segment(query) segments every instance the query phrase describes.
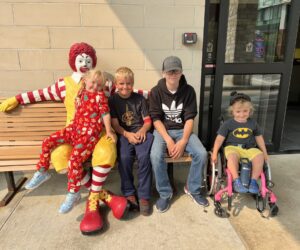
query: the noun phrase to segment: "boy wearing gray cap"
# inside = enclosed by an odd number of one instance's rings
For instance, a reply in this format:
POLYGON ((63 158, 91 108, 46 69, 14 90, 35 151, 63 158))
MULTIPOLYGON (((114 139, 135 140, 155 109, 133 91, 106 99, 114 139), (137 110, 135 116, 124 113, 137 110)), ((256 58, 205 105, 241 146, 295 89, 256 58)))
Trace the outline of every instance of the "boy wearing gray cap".
POLYGON ((156 187, 160 197, 156 203, 156 207, 159 212, 166 212, 170 206, 170 202, 173 192, 167 173, 167 164, 164 159, 164 155, 167 149, 170 156, 174 159, 181 157, 186 150, 192 156, 192 160, 187 181, 184 190, 193 200, 196 203, 203 206, 209 206, 208 200, 200 194, 200 190, 202 182, 202 173, 207 161, 207 153, 205 149, 197 136, 192 133, 194 120, 197 114, 196 94, 192 86, 188 85, 184 75, 182 73, 182 64, 180 59, 174 56, 170 56, 165 59, 162 66, 163 78, 159 80, 158 84, 151 90, 150 101, 150 115, 153 121, 154 127, 154 139, 151 151, 151 161, 156 181, 156 187))

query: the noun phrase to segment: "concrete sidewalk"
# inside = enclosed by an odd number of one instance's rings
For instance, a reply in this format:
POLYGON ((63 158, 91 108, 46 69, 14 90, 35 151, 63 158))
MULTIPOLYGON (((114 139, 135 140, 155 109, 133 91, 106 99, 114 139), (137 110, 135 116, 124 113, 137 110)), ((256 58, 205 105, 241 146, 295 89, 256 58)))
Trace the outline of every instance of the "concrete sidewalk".
MULTIPOLYGON (((237 196, 234 202, 234 209, 229 219, 221 219, 215 216, 213 210, 213 203, 210 199, 211 206, 206 211, 194 203, 184 194, 182 190, 188 169, 184 166, 176 166, 174 170, 175 179, 179 190, 169 211, 162 215, 154 210, 152 215, 148 217, 141 216, 137 213, 131 213, 126 221, 117 221, 106 207, 101 207, 106 226, 102 234, 88 237, 80 234, 79 224, 84 212, 87 193, 83 192, 83 201, 68 214, 64 215, 58 214, 58 208, 65 197, 66 189, 66 176, 57 175, 53 172, 53 178, 36 190, 30 192, 22 190, 7 207, 0 208, 0 249, 7 249, 156 249, 281 249, 300 249, 300 238, 299 233, 300 215, 299 211, 300 199, 298 189, 300 182, 297 177, 300 173, 299 163, 300 155, 281 155, 271 157, 271 162, 273 178, 276 184, 274 190, 279 200, 280 213, 277 218, 263 219, 255 208, 255 201, 248 196, 237 196)), ((107 188, 119 194, 119 176, 116 170, 108 177, 107 188)), ((0 175, 0 198, 6 193, 4 177, 0 175)), ((158 198, 154 196, 153 202, 158 198)))
POLYGON ((300 249, 300 194, 299 190, 300 184, 300 155, 296 154, 291 154, 287 155, 281 155, 271 156, 272 179, 275 184, 273 190, 278 199, 279 213, 277 217, 265 219, 260 216, 256 209, 255 203, 252 197, 242 196, 237 197, 235 200, 232 216, 230 217, 230 221, 238 233, 251 249, 300 249))

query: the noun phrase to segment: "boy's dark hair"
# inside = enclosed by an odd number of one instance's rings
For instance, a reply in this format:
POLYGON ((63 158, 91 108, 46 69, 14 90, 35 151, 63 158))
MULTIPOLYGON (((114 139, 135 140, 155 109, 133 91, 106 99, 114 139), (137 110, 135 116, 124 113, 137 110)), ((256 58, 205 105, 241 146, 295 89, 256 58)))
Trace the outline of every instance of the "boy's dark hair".
POLYGON ((239 93, 235 91, 233 91, 233 93, 232 91, 230 95, 231 97, 230 102, 230 106, 231 106, 236 102, 242 100, 246 101, 251 102, 251 100, 250 96, 247 95, 243 93, 239 93))

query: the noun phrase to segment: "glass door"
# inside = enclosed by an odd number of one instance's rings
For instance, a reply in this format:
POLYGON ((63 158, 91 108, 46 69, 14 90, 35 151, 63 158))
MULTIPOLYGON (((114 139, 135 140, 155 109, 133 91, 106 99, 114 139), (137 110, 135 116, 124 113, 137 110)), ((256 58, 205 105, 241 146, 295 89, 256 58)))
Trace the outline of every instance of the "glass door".
POLYGON ((210 143, 211 137, 212 112, 213 104, 213 92, 215 80, 215 73, 217 53, 218 29, 219 25, 220 5, 220 0, 216 0, 214 1, 206 1, 205 18, 205 23, 203 45, 204 43, 203 52, 202 70, 201 79, 200 106, 199 113, 200 113, 199 128, 198 126, 199 135, 203 144, 207 147, 210 143))
POLYGON ((207 1, 205 21, 205 31, 204 38, 202 83, 199 130, 199 136, 207 147, 211 147, 222 118, 228 118, 227 109, 229 105, 230 93, 234 91, 242 92, 249 95, 253 101, 255 108, 254 117, 262 128, 267 145, 269 150, 275 152, 279 150, 285 114, 285 110, 292 65, 293 54, 296 38, 292 31, 298 27, 300 1, 284 0, 223 0, 221 1, 207 1))
POLYGON ((280 147, 280 150, 285 151, 293 152, 294 150, 299 152, 300 146, 300 22, 299 22, 297 39, 295 51, 292 71, 289 89, 287 105, 284 125, 283 134, 280 147))

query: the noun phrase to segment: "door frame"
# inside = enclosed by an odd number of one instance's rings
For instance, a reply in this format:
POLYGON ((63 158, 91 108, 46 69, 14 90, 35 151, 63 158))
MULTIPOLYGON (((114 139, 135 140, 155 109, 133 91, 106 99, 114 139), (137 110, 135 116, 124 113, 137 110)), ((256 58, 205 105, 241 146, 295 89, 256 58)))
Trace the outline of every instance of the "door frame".
POLYGON ((208 40, 207 33, 208 35, 209 7, 210 1, 206 0, 205 11, 205 20, 203 46, 203 50, 201 84, 199 116, 199 135, 200 139, 203 139, 201 118, 203 117, 204 101, 205 75, 214 75, 215 78, 210 90, 208 122, 208 135, 207 147, 211 148, 220 124, 221 106, 222 99, 223 77, 225 75, 256 74, 281 74, 281 77, 278 96, 274 125, 272 137, 272 144, 267 145, 268 150, 272 152, 279 152, 281 139, 283 132, 288 97, 288 93, 293 65, 294 51, 296 44, 297 34, 299 22, 300 12, 300 1, 296 0, 291 1, 289 17, 287 24, 287 31, 284 56, 283 62, 263 63, 225 63, 225 59, 228 16, 230 0, 220 0, 219 18, 218 27, 218 37, 223 38, 217 40, 216 64, 208 68, 206 62, 207 60, 205 51, 208 40))

